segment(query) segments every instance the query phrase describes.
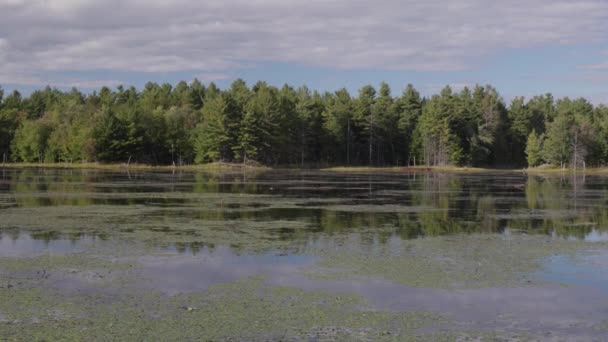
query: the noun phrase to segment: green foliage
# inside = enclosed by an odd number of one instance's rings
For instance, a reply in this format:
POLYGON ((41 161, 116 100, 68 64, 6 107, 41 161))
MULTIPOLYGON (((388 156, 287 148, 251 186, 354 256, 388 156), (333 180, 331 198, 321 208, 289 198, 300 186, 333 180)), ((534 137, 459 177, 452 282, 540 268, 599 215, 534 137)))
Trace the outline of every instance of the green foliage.
POLYGON ((551 122, 549 125, 543 149, 544 157, 548 162, 556 165, 565 166, 571 154, 571 140, 572 138, 570 129, 573 124, 573 118, 566 114, 556 116, 555 121, 551 122))
POLYGON ((351 164, 352 151, 354 143, 354 121, 352 115, 352 99, 347 90, 343 88, 333 94, 328 94, 324 95, 325 109, 323 113, 324 123, 324 128, 330 137, 331 144, 335 146, 339 146, 339 148, 333 150, 333 159, 349 165, 351 164))
POLYGON ((260 81, 251 88, 240 78, 223 91, 212 83, 205 85, 195 79, 192 83, 160 84, 149 82, 141 92, 133 87, 102 88, 90 94, 84 94, 74 88, 65 92, 47 87, 23 98, 17 90, 6 94, 0 87, 0 158, 21 161, 76 162, 124 162, 179 165, 220 161, 232 162, 255 161, 269 165, 327 166, 332 164, 393 166, 406 165, 514 166, 533 165, 543 162, 564 166, 601 166, 608 163, 608 110, 602 105, 595 107, 584 99, 554 99, 551 94, 535 96, 527 101, 522 97, 515 97, 507 108, 497 89, 489 85, 463 89, 457 93, 448 86, 429 98, 423 98, 411 83, 399 96, 394 96, 389 85, 383 82, 377 89, 370 85, 363 86, 355 97, 345 89, 321 94, 304 87, 295 89, 287 84, 279 88, 260 81))
POLYGON ((192 160, 194 154, 192 140, 191 136, 198 120, 195 113, 182 107, 173 107, 164 114, 164 127, 166 128, 164 142, 171 157, 171 162, 179 165, 184 164, 185 161, 192 160))
POLYGON ((59 161, 60 162, 89 162, 94 155, 95 148, 92 134, 94 130, 90 127, 77 122, 71 125, 63 124, 59 126, 50 134, 48 142, 48 147, 45 154, 45 160, 51 162, 59 161))
POLYGON ((17 129, 19 121, 19 114, 16 110, 12 109, 3 109, 0 107, 0 161, 3 162, 9 159, 10 147, 12 141, 13 141, 16 129, 17 129))
POLYGON ((198 163, 211 162, 232 159, 232 152, 229 146, 234 146, 237 137, 234 131, 234 122, 236 114, 236 105, 230 94, 223 94, 223 95, 215 97, 207 102, 203 109, 203 119, 196 129, 194 146, 195 154, 195 161, 198 163))
POLYGON ((105 112, 94 133, 95 139, 95 150, 98 161, 107 162, 128 162, 132 156, 139 153, 141 144, 143 138, 137 134, 134 122, 128 122, 119 118, 113 112, 105 112))
POLYGON ((12 144, 13 158, 16 161, 31 162, 40 162, 44 161, 47 143, 47 141, 52 132, 52 127, 46 122, 42 120, 34 120, 36 121, 25 120, 17 130, 12 144))
POLYGON ((258 82, 253 89, 254 94, 247 103, 244 116, 240 124, 240 128, 238 136, 238 141, 234 150, 237 160, 246 162, 251 160, 258 161, 268 164, 276 164, 279 157, 277 151, 280 147, 281 137, 288 132, 282 131, 283 118, 280 109, 277 89, 269 86, 263 82, 258 82))
POLYGON ((295 139, 297 148, 297 152, 300 158, 300 166, 304 166, 305 162, 319 162, 329 147, 329 138, 328 134, 323 127, 324 124, 323 113, 325 107, 321 96, 315 91, 312 95, 307 87, 302 87, 297 90, 296 108, 297 122, 295 139))
POLYGON ((398 129, 403 143, 401 152, 404 160, 407 160, 408 164, 414 161, 417 155, 416 151, 420 148, 417 143, 421 138, 415 136, 415 131, 420 117, 422 113, 422 101, 419 92, 414 88, 412 84, 408 84, 401 97, 396 100, 396 111, 399 116, 398 129))
POLYGON ((424 107, 418 127, 421 140, 423 162, 428 165, 437 165, 460 164, 463 154, 463 148, 458 143, 459 138, 455 133, 453 127, 459 128, 460 122, 454 122, 453 118, 456 111, 456 99, 450 87, 446 87, 442 91, 440 95, 433 96, 424 107))
POLYGON ((542 156, 542 152, 544 136, 538 136, 536 132, 532 131, 529 135, 527 141, 525 150, 528 166, 533 167, 540 165, 543 161, 542 156))

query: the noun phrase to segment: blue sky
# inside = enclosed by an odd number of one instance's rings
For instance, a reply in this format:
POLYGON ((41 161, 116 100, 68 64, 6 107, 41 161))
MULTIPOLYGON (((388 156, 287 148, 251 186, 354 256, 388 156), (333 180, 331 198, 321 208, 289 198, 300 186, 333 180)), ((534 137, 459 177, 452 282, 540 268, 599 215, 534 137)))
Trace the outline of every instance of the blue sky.
POLYGON ((608 0, 506 0, 499 2, 480 0, 387 0, 381 3, 357 0, 312 0, 307 2, 286 0, 179 0, 173 1, 145 0, 1 0, 0 5, 0 85, 6 90, 18 89, 26 94, 47 84, 61 88, 78 87, 88 92, 101 86, 134 85, 140 89, 147 81, 175 83, 180 80, 190 81, 196 77, 205 82, 214 81, 223 88, 233 80, 240 77, 251 84, 261 79, 273 84, 307 85, 312 89, 332 91, 345 87, 354 94, 362 85, 388 82, 395 94, 401 93, 407 83, 412 83, 424 94, 434 94, 447 84, 459 89, 466 85, 490 84, 496 87, 507 101, 517 95, 530 96, 551 91, 555 96, 587 97, 595 103, 608 103, 608 15, 608 0))

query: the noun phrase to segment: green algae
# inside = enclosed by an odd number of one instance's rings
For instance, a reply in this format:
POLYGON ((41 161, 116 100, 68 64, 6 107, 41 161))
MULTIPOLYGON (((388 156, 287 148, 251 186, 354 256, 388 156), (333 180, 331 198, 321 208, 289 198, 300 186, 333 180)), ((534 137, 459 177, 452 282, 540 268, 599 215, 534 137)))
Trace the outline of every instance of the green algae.
POLYGON ((97 341, 144 340, 183 341, 187 340, 218 341, 228 340, 247 341, 306 341, 311 339, 324 340, 394 341, 407 340, 424 340, 419 330, 423 328, 430 328, 446 321, 440 316, 426 312, 390 313, 370 310, 362 297, 346 294, 329 294, 286 287, 270 287, 265 285, 262 277, 252 277, 233 283, 213 286, 204 293, 183 294, 170 297, 154 293, 125 293, 118 299, 108 300, 98 296, 76 296, 67 301, 65 296, 53 291, 0 289, 0 312, 8 318, 8 323, 0 324, 0 335, 5 341, 22 340, 69 341, 84 340, 97 341))
POLYGON ((579 241, 571 241, 539 236, 515 235, 506 237, 502 236, 473 234, 447 237, 436 237, 405 241, 398 247, 383 246, 373 249, 356 249, 343 248, 336 250, 321 251, 322 258, 314 268, 307 271, 307 275, 316 279, 342 279, 381 278, 411 287, 456 289, 517 286, 541 283, 533 274, 540 271, 545 259, 556 254, 571 255, 589 248, 589 244, 579 241))
POLYGON ((8 233, 12 230, 34 233, 59 233, 65 236, 82 234, 111 237, 117 240, 125 240, 141 242, 156 246, 163 246, 171 244, 203 242, 208 245, 229 245, 237 247, 243 251, 259 251, 286 248, 304 239, 304 235, 297 232, 310 229, 310 222, 298 220, 283 220, 259 219, 254 216, 250 218, 246 213, 241 213, 238 217, 230 218, 218 211, 202 211, 188 212, 151 206, 119 206, 93 205, 81 207, 62 206, 56 207, 20 208, 4 210, 3 217, 2 232, 8 233))

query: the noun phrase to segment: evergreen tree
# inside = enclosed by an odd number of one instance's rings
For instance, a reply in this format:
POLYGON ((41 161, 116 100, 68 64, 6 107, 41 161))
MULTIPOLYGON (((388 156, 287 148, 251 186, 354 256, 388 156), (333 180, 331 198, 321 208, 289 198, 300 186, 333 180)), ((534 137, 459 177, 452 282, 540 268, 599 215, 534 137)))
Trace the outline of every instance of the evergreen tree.
MULTIPOLYGON (((459 142, 459 138, 453 131, 451 123, 455 111, 455 101, 450 87, 445 87, 442 91, 440 95, 434 95, 425 106, 418 126, 423 160, 426 165, 438 165, 459 164, 463 156, 463 149, 459 142)), ((457 120, 454 126, 458 126, 457 120)))
POLYGON ((171 163, 181 165, 193 161, 194 157, 194 150, 192 140, 192 135, 198 122, 197 115, 190 109, 190 105, 184 107, 174 107, 167 111, 164 116, 166 130, 164 139, 168 149, 170 156, 171 163))
POLYGON ((538 136, 534 130, 529 135, 527 141, 525 150, 528 166, 532 167, 537 166, 543 162, 542 156, 543 143, 544 137, 542 136, 538 136))
POLYGON ((388 84, 384 82, 380 86, 378 96, 372 108, 373 115, 376 119, 376 140, 374 144, 376 148, 376 164, 380 165, 387 164, 398 164, 399 156, 399 149, 403 144, 403 139, 400 135, 399 125, 400 117, 396 104, 391 94, 391 90, 388 84))
POLYGON ((331 140, 333 160, 338 160, 348 165, 354 162, 353 157, 355 130, 354 120, 352 114, 353 110, 353 106, 351 97, 347 90, 343 88, 332 95, 327 93, 325 96, 325 109, 323 113, 324 121, 324 128, 328 133, 331 140))
POLYGON ((594 106, 584 99, 554 99, 551 94, 536 96, 527 101, 517 96, 507 109, 496 89, 490 86, 475 86, 472 90, 465 88, 457 93, 447 86, 439 93, 424 100, 412 85, 408 85, 400 97, 394 98, 387 83, 381 83, 378 92, 371 86, 364 86, 354 98, 344 89, 320 94, 303 87, 296 89, 288 85, 277 88, 260 81, 250 88, 243 80, 235 80, 227 90, 220 90, 213 82, 206 86, 195 79, 192 83, 180 82, 175 85, 148 82, 140 93, 135 87, 102 88, 88 94, 73 88, 67 91, 45 87, 24 98, 16 90, 7 95, 0 87, 0 160, 77 162, 84 161, 178 164, 218 161, 257 161, 269 165, 313 165, 342 164, 401 165, 405 164, 498 166, 503 165, 537 165, 542 162, 571 167, 602 166, 608 164, 608 111, 604 105, 594 106))
POLYGON ((232 122, 235 118, 237 109, 235 103, 230 94, 224 93, 219 96, 213 98, 207 102, 203 108, 203 118, 201 123, 197 126, 194 145, 195 157, 195 161, 199 163, 217 161, 230 161, 234 158, 232 148, 237 142, 237 136, 231 135, 232 126, 232 122))
POLYGON ((354 117, 356 125, 361 133, 356 139, 361 143, 360 149, 367 152, 367 158, 363 159, 370 165, 374 165, 374 153, 375 131, 378 125, 377 120, 374 114, 373 107, 376 100, 376 90, 370 85, 366 85, 359 90, 359 95, 354 104, 354 109, 355 113, 354 117))
POLYGON ((322 155, 328 147, 329 141, 324 129, 323 113, 325 106, 320 95, 315 91, 312 95, 307 87, 300 87, 297 92, 298 97, 296 106, 297 120, 297 135, 296 140, 299 144, 296 144, 300 156, 300 166, 303 167, 306 162, 318 162, 322 160, 322 155))
POLYGON ((554 121, 549 124, 545 142, 543 146, 543 151, 544 159, 553 164, 558 165, 565 168, 569 160, 572 152, 572 136, 571 127, 573 124, 573 117, 567 113, 563 113, 557 116, 554 121))
POLYGON ((103 115, 99 123, 95 128, 93 134, 95 138, 95 143, 96 159, 101 162, 130 162, 133 157, 139 155, 143 138, 138 134, 133 122, 126 122, 118 117, 111 111, 106 111, 103 115))
POLYGON ((396 102, 396 110, 399 115, 399 120, 398 125, 400 138, 403 142, 403 144, 400 153, 404 161, 407 161, 408 165, 416 162, 416 144, 414 133, 418 124, 419 119, 422 113, 422 100, 419 93, 412 84, 408 84, 402 95, 396 102))
POLYGON ((205 88, 199 80, 195 78, 190 87, 191 91, 189 105, 195 110, 199 110, 203 107, 204 101, 206 94, 205 88))

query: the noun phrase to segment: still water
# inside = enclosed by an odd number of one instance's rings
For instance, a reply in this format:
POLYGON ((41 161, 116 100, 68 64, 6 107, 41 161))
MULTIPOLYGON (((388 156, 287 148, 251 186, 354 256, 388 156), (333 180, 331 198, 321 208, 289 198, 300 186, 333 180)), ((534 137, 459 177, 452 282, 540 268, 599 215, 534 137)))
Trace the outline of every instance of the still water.
MULTIPOLYGON (((106 301, 147 292, 168 298, 207 293, 217 285, 237 283, 247 279, 263 279, 264 287, 301 290, 334 295, 345 293, 362 297, 371 312, 428 312, 442 316, 441 323, 404 332, 393 325, 383 329, 394 335, 374 335, 374 325, 353 334, 353 327, 314 321, 300 330, 239 332, 238 326, 228 332, 204 330, 215 340, 319 340, 340 338, 327 332, 330 326, 347 340, 416 337, 428 340, 456 337, 549 340, 603 340, 608 334, 608 214, 608 177, 583 175, 533 176, 511 172, 473 173, 429 173, 344 174, 316 171, 275 171, 252 173, 129 172, 125 171, 0 169, 0 288, 52 291, 54 296, 107 296, 106 301)), ((10 323, 0 333, 12 337, 45 325, 39 317, 33 323, 0 305, 0 319, 10 323)), ((84 316, 98 317, 95 311, 64 318, 76 327, 84 316)), ((264 309, 289 304, 276 302, 264 309)), ((165 316, 160 308, 154 319, 165 316)), ((41 328, 41 335, 52 333, 41 328)))

